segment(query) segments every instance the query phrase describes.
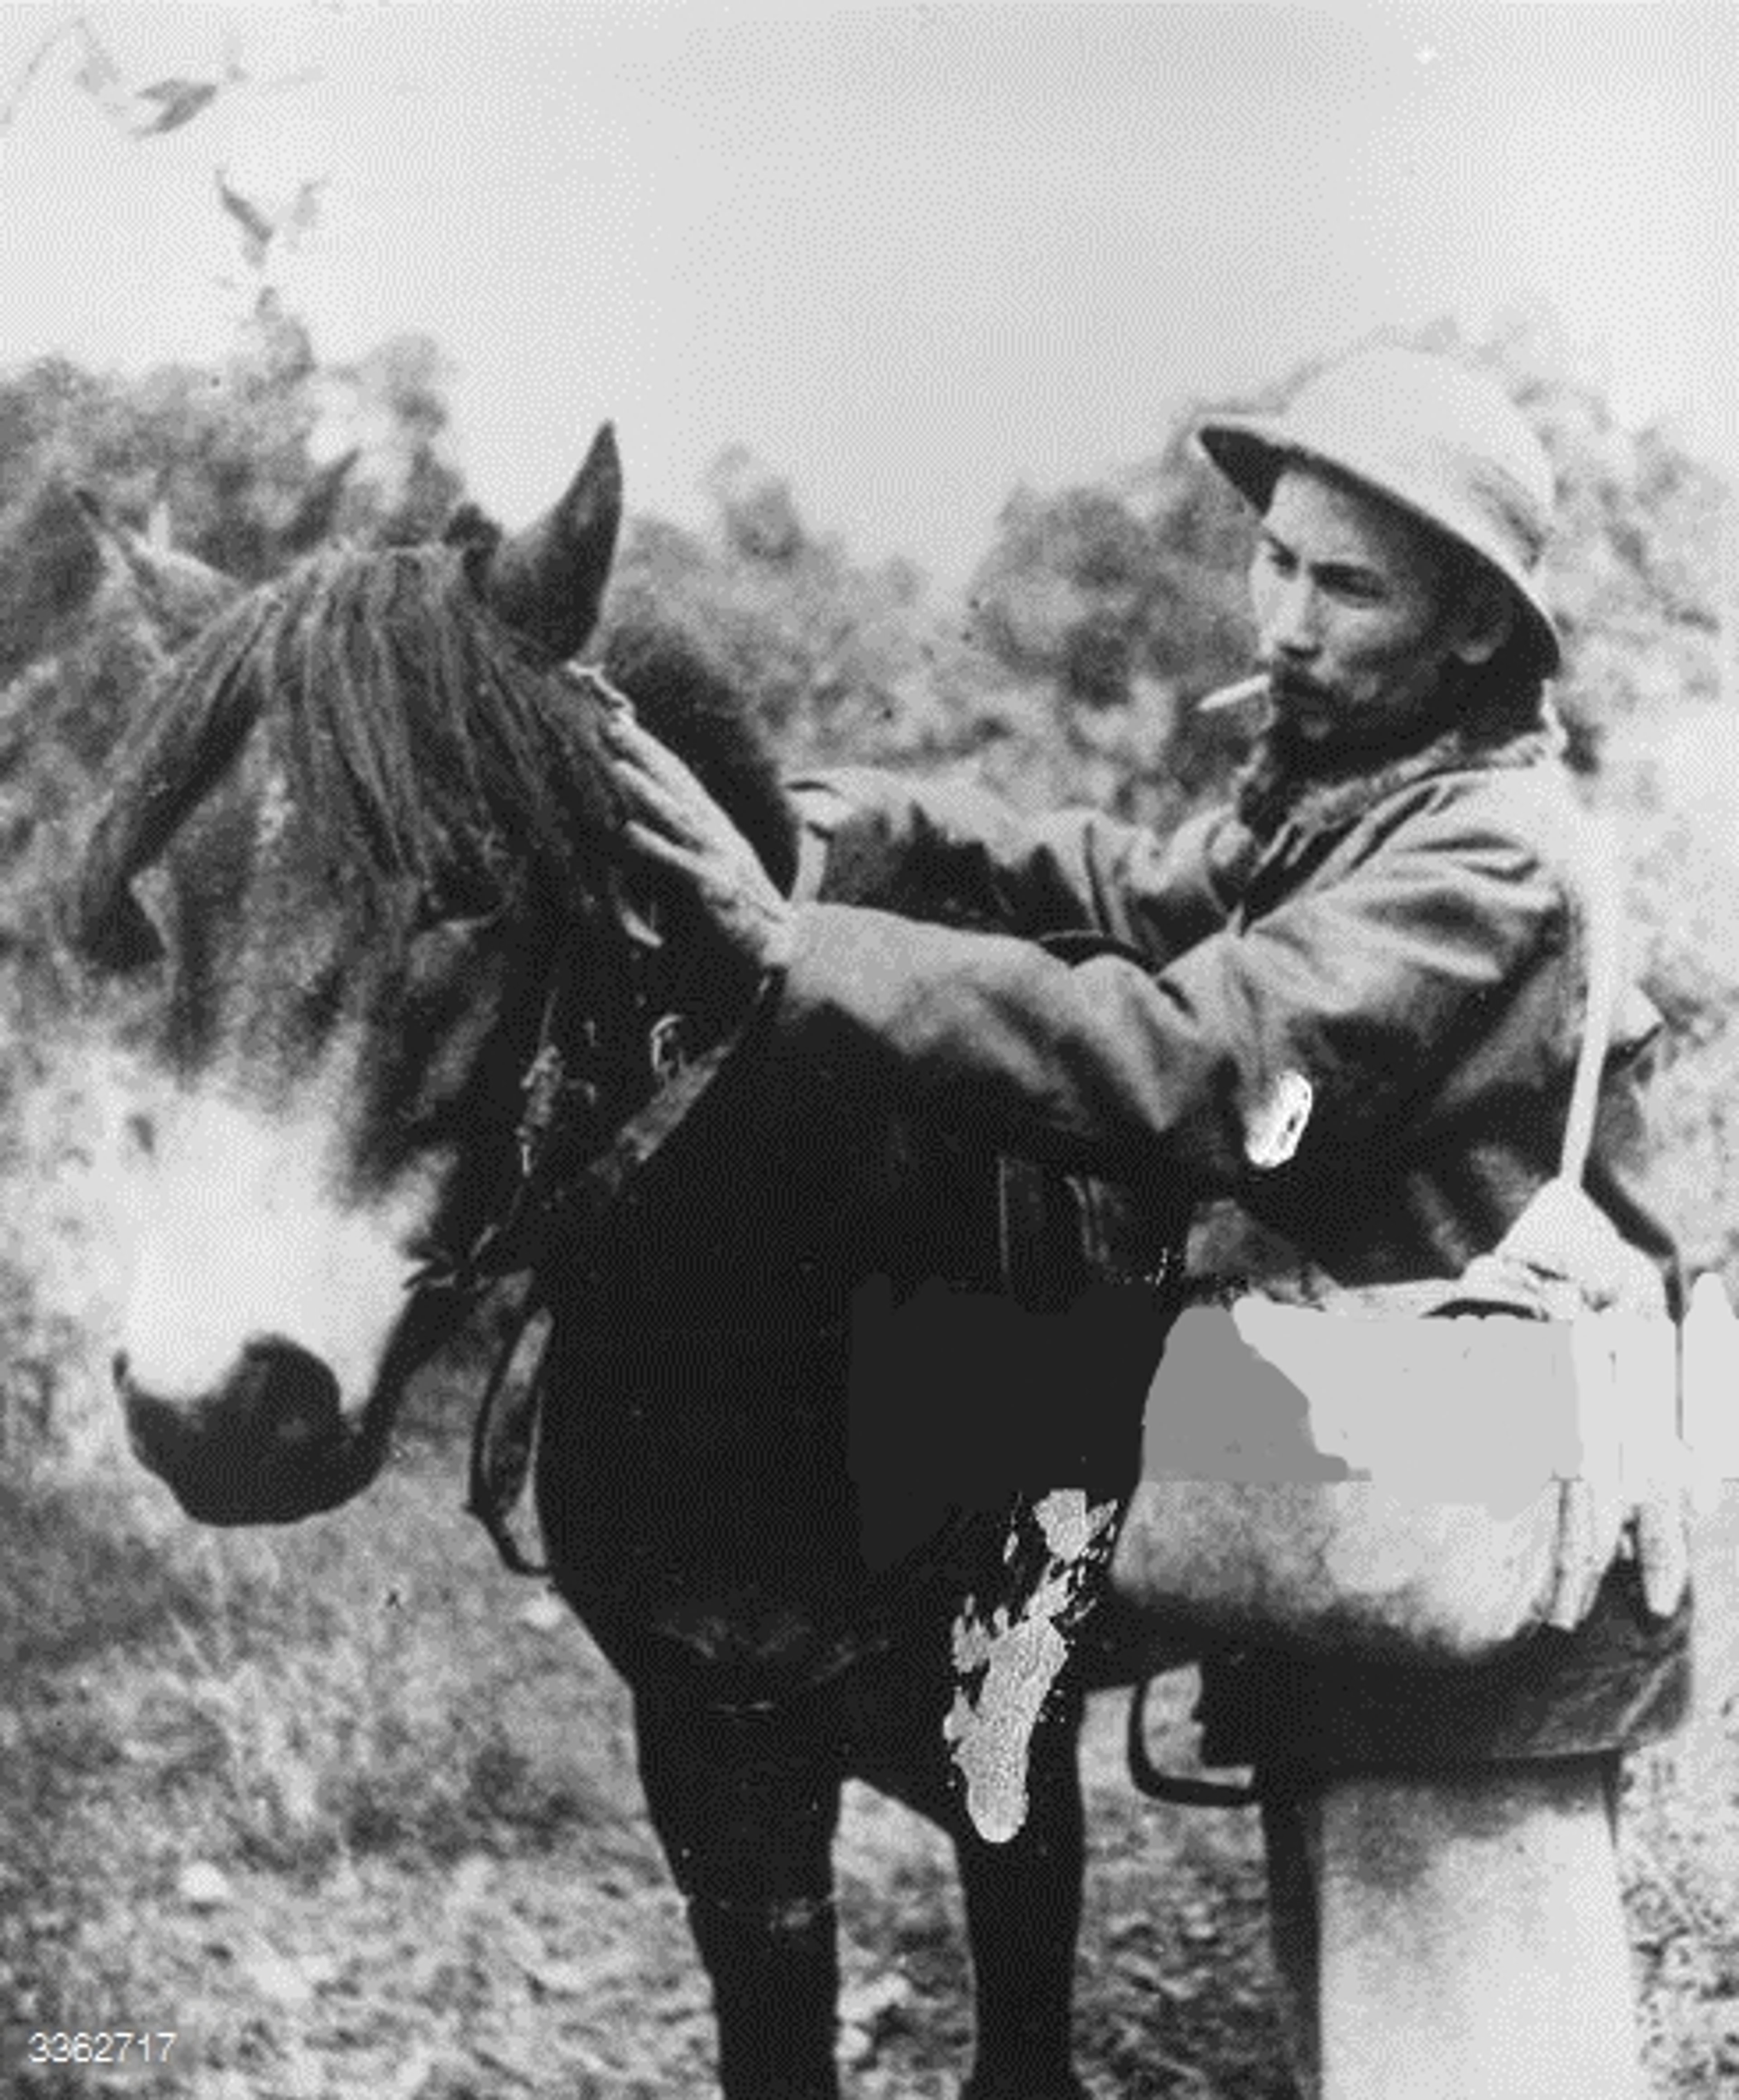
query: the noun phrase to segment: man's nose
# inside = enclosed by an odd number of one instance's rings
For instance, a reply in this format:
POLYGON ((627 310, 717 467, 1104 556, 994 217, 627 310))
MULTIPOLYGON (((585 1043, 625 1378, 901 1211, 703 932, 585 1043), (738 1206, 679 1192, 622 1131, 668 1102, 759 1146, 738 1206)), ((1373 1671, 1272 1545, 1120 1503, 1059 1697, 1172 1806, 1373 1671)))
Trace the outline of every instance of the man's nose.
POLYGON ((1308 578, 1289 578, 1270 598, 1263 638, 1269 651, 1293 659, 1305 660, 1315 653, 1319 645, 1319 602, 1316 591, 1308 578))

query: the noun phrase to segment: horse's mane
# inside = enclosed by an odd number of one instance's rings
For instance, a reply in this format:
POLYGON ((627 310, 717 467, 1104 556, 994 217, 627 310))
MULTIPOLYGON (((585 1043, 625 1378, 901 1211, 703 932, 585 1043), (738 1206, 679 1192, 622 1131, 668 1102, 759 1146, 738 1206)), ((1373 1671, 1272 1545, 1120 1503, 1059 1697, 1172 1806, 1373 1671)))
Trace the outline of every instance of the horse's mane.
MULTIPOLYGON (((323 553, 221 613, 173 665, 112 761, 113 790, 91 837, 81 888, 80 939, 100 953, 102 916, 117 889, 155 858, 233 758, 255 723, 275 715, 292 793, 325 855, 369 903, 395 916, 408 896, 436 913, 500 907, 534 893, 556 903, 595 889, 601 859, 620 822, 596 697, 579 678, 534 662, 470 587, 461 550, 441 546, 323 553)), ((740 699, 684 642, 639 621, 616 636, 610 665, 653 729, 688 757, 766 855, 777 879, 789 876, 791 826, 774 774, 740 699)))

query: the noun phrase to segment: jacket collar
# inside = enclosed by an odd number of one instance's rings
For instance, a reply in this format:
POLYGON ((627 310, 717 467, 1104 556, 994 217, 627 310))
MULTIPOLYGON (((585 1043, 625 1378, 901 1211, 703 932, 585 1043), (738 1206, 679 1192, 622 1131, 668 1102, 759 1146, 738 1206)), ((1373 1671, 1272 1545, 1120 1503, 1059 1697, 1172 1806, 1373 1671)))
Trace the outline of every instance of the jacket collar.
POLYGON ((1427 779, 1450 772, 1519 769, 1561 757, 1565 741, 1561 725, 1548 703, 1542 703, 1531 721, 1495 728, 1490 719, 1460 721, 1420 744, 1354 772, 1301 775, 1287 768, 1271 742, 1261 741, 1235 781, 1235 800, 1209 845, 1211 883, 1229 911, 1250 902, 1251 888, 1262 869, 1277 880, 1319 845, 1346 832, 1389 797, 1427 779))
POLYGON ((1288 769, 1266 739, 1259 743, 1235 781, 1235 814, 1260 847, 1271 844, 1283 829, 1301 843, 1348 829, 1394 794, 1434 775, 1451 771, 1510 770, 1561 756, 1565 739, 1555 713, 1546 706, 1534 721, 1521 726, 1459 721, 1422 744, 1353 770, 1301 775, 1288 769))

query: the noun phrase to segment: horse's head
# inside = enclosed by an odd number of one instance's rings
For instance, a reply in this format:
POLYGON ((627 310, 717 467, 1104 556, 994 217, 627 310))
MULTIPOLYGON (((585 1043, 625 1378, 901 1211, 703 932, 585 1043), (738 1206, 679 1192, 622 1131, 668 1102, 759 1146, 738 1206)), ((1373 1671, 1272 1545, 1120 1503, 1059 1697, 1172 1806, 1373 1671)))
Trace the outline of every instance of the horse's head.
MULTIPOLYGON (((169 668, 114 765, 115 785, 85 851, 73 916, 76 944, 99 968, 161 972, 152 1044, 174 1094, 147 1161, 117 1375, 135 1447, 193 1513, 221 1522, 293 1517, 344 1499, 377 1467, 396 1391, 453 1320, 442 1293, 412 1286, 431 1259, 460 1251, 506 1204, 515 1180, 521 1082, 562 944, 588 927, 614 984, 630 950, 611 841, 619 824, 593 686, 561 668, 592 630, 612 558, 622 501, 614 441, 605 430, 562 502, 535 528, 505 540, 469 515, 438 545, 322 555, 230 605, 169 668)), ((599 1118, 632 1098, 606 1042, 601 1048, 599 1118)))

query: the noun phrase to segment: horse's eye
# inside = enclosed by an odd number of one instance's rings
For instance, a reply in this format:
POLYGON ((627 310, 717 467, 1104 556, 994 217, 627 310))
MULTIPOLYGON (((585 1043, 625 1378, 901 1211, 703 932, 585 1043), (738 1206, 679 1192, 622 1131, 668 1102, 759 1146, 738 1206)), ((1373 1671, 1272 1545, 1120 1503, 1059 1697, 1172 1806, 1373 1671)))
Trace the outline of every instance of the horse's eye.
POLYGON ((409 924, 413 935, 438 926, 482 922, 500 915, 507 902, 504 885, 480 867, 451 871, 424 885, 416 895, 409 924))

